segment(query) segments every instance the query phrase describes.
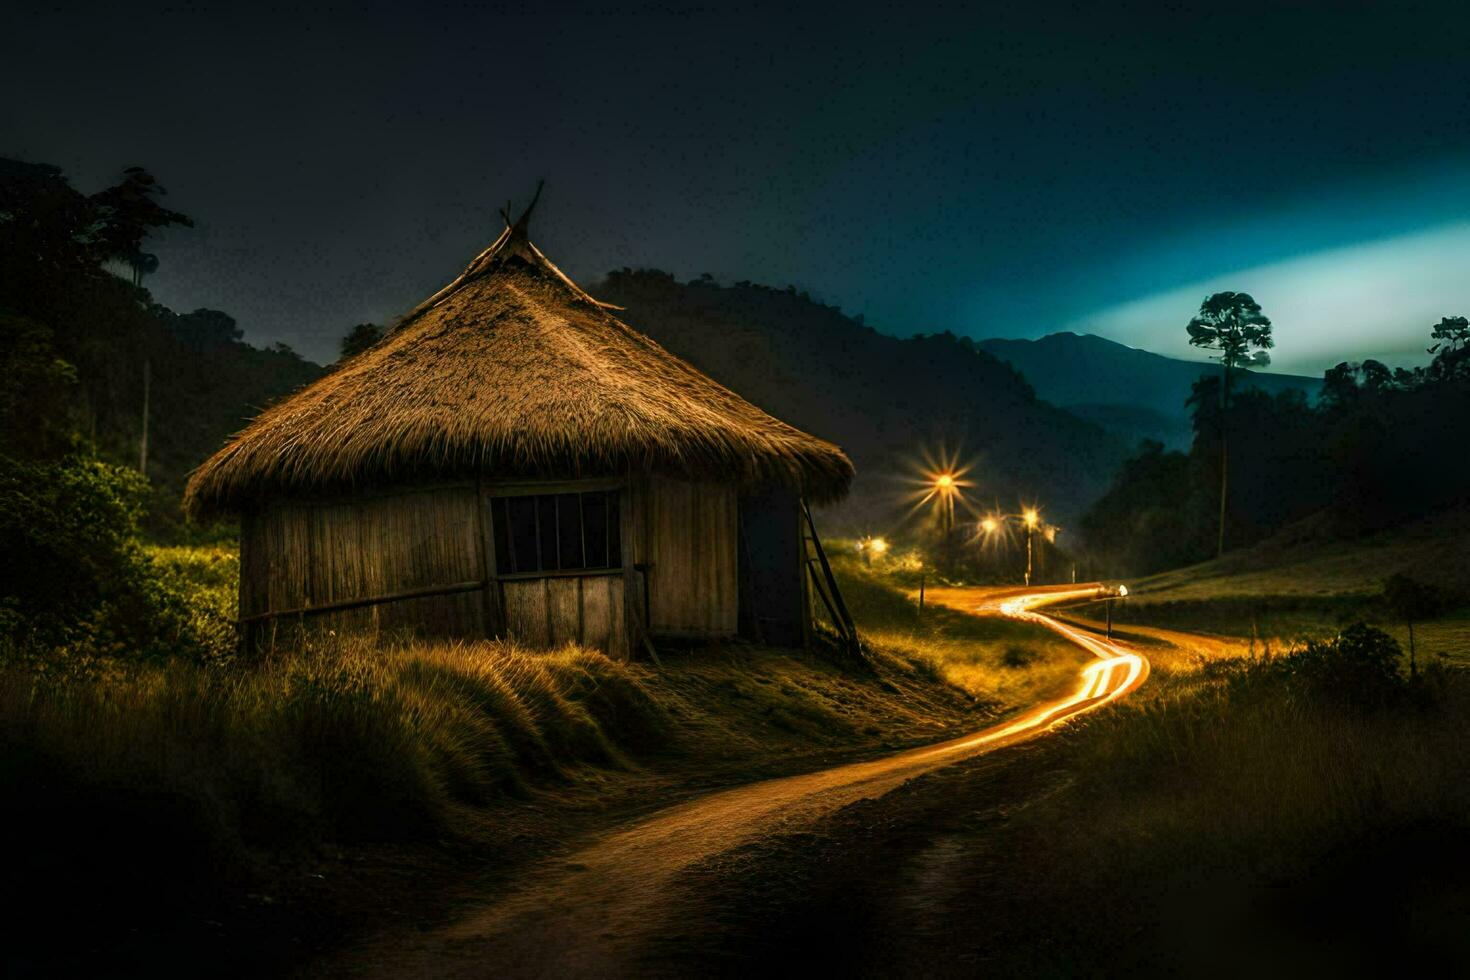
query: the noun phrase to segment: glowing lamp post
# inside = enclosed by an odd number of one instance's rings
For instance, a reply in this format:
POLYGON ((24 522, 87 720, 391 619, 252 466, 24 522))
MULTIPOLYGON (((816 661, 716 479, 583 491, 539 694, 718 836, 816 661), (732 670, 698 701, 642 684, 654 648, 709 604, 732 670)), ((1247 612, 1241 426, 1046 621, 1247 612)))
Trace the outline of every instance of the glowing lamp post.
POLYGON ((954 473, 946 471, 934 475, 932 483, 931 494, 937 501, 940 508, 944 535, 944 552, 946 564, 952 571, 953 561, 952 553, 955 498, 959 491, 959 483, 954 473))
POLYGON ((977 525, 987 538, 994 535, 1006 522, 1019 523, 1025 531, 1026 539, 1026 564, 1024 580, 1026 585, 1030 586, 1033 570, 1033 535, 1039 530, 1048 535, 1048 540, 1052 540, 1057 529, 1053 526, 1042 524, 1038 509, 1029 506, 1019 514, 995 514, 984 517, 977 525))
POLYGON ((871 565, 874 558, 880 559, 889 549, 889 544, 885 539, 881 538, 868 537, 861 540, 857 543, 857 550, 863 556, 865 564, 871 565))
POLYGON ((950 534, 953 529, 954 508, 953 499, 957 491, 957 484, 953 474, 947 472, 938 474, 934 479, 933 491, 940 503, 946 535, 950 534))
POLYGON ((1027 508, 1022 515, 1023 521, 1026 531, 1026 558, 1025 585, 1029 586, 1031 581, 1033 569, 1033 534, 1039 523, 1039 516, 1036 508, 1027 508))
POLYGON ((1126 585, 1120 584, 1115 593, 1106 600, 1105 605, 1107 613, 1107 620, 1106 631, 1107 639, 1111 640, 1113 631, 1112 626, 1112 622, 1113 604, 1116 599, 1126 598, 1129 593, 1126 585))

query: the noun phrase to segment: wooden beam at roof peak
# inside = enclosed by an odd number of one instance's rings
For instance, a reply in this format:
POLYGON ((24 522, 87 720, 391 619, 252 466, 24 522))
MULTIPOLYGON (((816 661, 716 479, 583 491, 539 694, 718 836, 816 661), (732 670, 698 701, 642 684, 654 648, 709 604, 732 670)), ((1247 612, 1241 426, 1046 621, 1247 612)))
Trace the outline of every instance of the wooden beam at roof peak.
POLYGON ((513 226, 513 230, 518 234, 524 237, 527 232, 529 219, 541 195, 545 182, 542 178, 538 183, 536 190, 531 201, 513 226))

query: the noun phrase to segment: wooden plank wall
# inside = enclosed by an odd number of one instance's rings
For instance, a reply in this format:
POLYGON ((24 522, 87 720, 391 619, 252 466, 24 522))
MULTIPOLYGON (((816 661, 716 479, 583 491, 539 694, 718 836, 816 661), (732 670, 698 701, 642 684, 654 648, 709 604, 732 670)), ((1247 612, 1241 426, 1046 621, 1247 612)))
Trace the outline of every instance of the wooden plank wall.
MULTIPOLYGON (((250 515, 241 524, 241 617, 482 579, 483 573, 475 487, 467 486, 416 489, 333 502, 275 504, 250 515)), ((403 630, 426 636, 485 636, 484 594, 477 591, 394 601, 356 609, 310 614, 299 620, 308 627, 373 632, 403 630)))
POLYGON ((531 647, 550 648, 572 643, 602 650, 612 656, 625 657, 630 653, 624 603, 626 592, 624 575, 565 576, 502 581, 508 631, 516 641, 531 647))
POLYGON ((642 548, 651 567, 648 577, 651 633, 680 636, 730 636, 736 633, 738 620, 737 535, 738 507, 735 488, 729 484, 697 483, 655 477, 642 484, 641 518, 642 548))
MULTIPOLYGON (((479 491, 467 485, 416 489, 339 501, 275 503, 244 517, 241 538, 241 617, 478 580, 484 576, 479 491)), ((734 486, 653 478, 632 483, 623 499, 624 566, 647 561, 651 633, 696 637, 735 635, 738 625, 738 499, 734 486)), ((565 577, 501 581, 507 631, 527 645, 549 647, 572 641, 627 657, 642 613, 642 581, 636 573, 565 577)), ((406 599, 346 610, 309 614, 298 621, 310 627, 375 633, 401 630, 427 636, 483 637, 489 633, 484 593, 474 592, 406 599)))

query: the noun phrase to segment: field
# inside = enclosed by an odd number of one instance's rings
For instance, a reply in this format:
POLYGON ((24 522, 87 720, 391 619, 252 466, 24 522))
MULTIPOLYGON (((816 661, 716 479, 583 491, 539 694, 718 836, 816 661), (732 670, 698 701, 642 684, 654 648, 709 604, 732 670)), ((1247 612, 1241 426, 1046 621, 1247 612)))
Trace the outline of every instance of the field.
MULTIPOLYGON (((867 660, 857 664, 823 641, 807 653, 733 643, 661 648, 662 665, 616 661, 577 647, 538 653, 504 643, 365 642, 353 637, 312 637, 299 654, 243 664, 221 642, 211 655, 171 661, 101 660, 67 672, 0 670, 0 757, 12 799, 14 886, 33 898, 14 924, 22 935, 45 937, 61 906, 86 940, 12 947, 5 963, 12 972, 180 967, 210 957, 241 973, 282 972, 384 923, 430 928, 581 836, 708 789, 821 768, 983 727, 1019 708, 1070 690, 1087 655, 1041 628, 914 602, 915 568, 902 556, 867 564, 835 545, 832 563, 863 638, 867 660)), ((1368 591, 1315 593, 1317 604, 1286 608, 1297 634, 1241 626, 1239 603, 1280 572, 1260 567, 1174 576, 1119 609, 1117 637, 1138 646, 1156 666, 1148 684, 1124 701, 1034 743, 937 772, 796 831, 756 842, 695 875, 701 916, 655 953, 659 967, 792 969, 791 950, 821 951, 823 967, 856 973, 1086 973, 1103 949, 1112 965, 1150 972, 1216 962, 1242 971, 1277 961, 1347 968, 1381 937, 1434 964, 1450 961, 1468 897, 1453 875, 1470 829, 1470 676, 1454 669, 1467 638, 1462 615, 1419 625, 1420 672, 1362 673, 1334 646, 1298 653, 1309 635, 1337 635, 1348 612, 1377 609, 1368 591), (1204 626, 1217 632, 1197 639, 1170 628, 1204 626)), ((233 617, 234 553, 228 548, 153 550, 171 589, 188 596, 199 636, 233 617)), ((1087 606, 1068 614, 1097 629, 1087 606)))
MULTIPOLYGON (((1445 596, 1445 607, 1428 622, 1414 624, 1418 653, 1470 666, 1470 568, 1461 557, 1470 552, 1470 510, 1458 509, 1408 526, 1352 540, 1334 540, 1309 523, 1295 526, 1252 548, 1227 554, 1224 558, 1130 582, 1130 597, 1114 606, 1115 622, 1196 630, 1255 641, 1257 653, 1279 651, 1308 639, 1330 636, 1351 622, 1366 621, 1388 632, 1407 649, 1408 629, 1381 598, 1385 580, 1398 572, 1437 585, 1445 596)), ((1102 619, 1102 609, 1093 607, 1081 611, 1093 620, 1102 619)))
POLYGON ((999 710, 1039 702, 1074 687, 1078 669, 1090 660, 1090 656, 1051 632, 1028 624, 994 618, 980 619, 929 602, 921 613, 913 596, 918 578, 901 557, 867 565, 838 542, 830 549, 832 565, 852 614, 864 637, 878 648, 930 666, 938 677, 999 710))
POLYGON ((1457 971, 1470 951, 1470 893, 1459 871, 1470 852, 1470 675, 1434 660, 1411 680, 1402 661, 1365 668, 1364 649, 1385 650, 1371 632, 1348 631, 1359 640, 1253 659, 1209 642, 1203 659, 1187 646, 1171 648, 1152 630, 1147 653, 1170 664, 1130 698, 1035 742, 924 776, 881 798, 852 806, 812 827, 757 843, 695 876, 710 895, 708 875, 720 875, 718 892, 696 922, 652 953, 648 963, 676 971, 718 961, 730 973, 820 970, 857 976, 1242 975, 1457 971))
POLYGON ((1470 509, 1459 509, 1401 527, 1351 540, 1330 540, 1310 523, 1293 526, 1256 546, 1228 554, 1221 559, 1153 576, 1136 583, 1137 600, 1146 604, 1222 598, 1272 598, 1306 600, 1363 600, 1377 595, 1385 578, 1400 572, 1436 580, 1451 591, 1470 592, 1470 569, 1462 559, 1470 540, 1470 509))
POLYGON ((22 928, 44 934, 59 903, 88 928, 88 944, 7 953, 11 967, 83 965, 104 954, 117 964, 153 962, 162 948, 181 960, 251 945, 240 970, 270 970, 410 902, 432 917, 465 876, 454 867, 469 859, 481 879, 507 873, 579 831, 705 788, 820 767, 976 728, 1073 680, 1078 654, 1030 626, 981 623, 935 608, 920 616, 892 577, 844 564, 838 569, 866 643, 868 663, 854 665, 820 643, 808 654, 736 642, 662 651, 663 665, 615 661, 590 650, 530 652, 502 642, 368 644, 353 637, 311 637, 301 654, 242 664, 228 648, 237 560, 229 548, 151 550, 170 588, 187 596, 200 634, 216 638, 212 654, 177 661, 101 659, 61 673, 15 664, 0 672, 0 750, 15 836, 27 846, 12 858, 14 884, 37 898, 22 928))

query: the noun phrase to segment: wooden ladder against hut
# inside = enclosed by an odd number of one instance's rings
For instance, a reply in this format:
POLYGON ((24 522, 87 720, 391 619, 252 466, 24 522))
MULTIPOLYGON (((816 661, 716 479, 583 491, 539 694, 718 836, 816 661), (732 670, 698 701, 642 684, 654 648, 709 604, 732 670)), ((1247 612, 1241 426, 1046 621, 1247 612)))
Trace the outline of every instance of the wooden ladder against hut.
POLYGON ((861 648, 856 627, 851 617, 837 583, 814 523, 809 505, 803 498, 801 505, 804 521, 804 561, 814 593, 820 598, 844 651, 852 656, 861 657, 861 648))

